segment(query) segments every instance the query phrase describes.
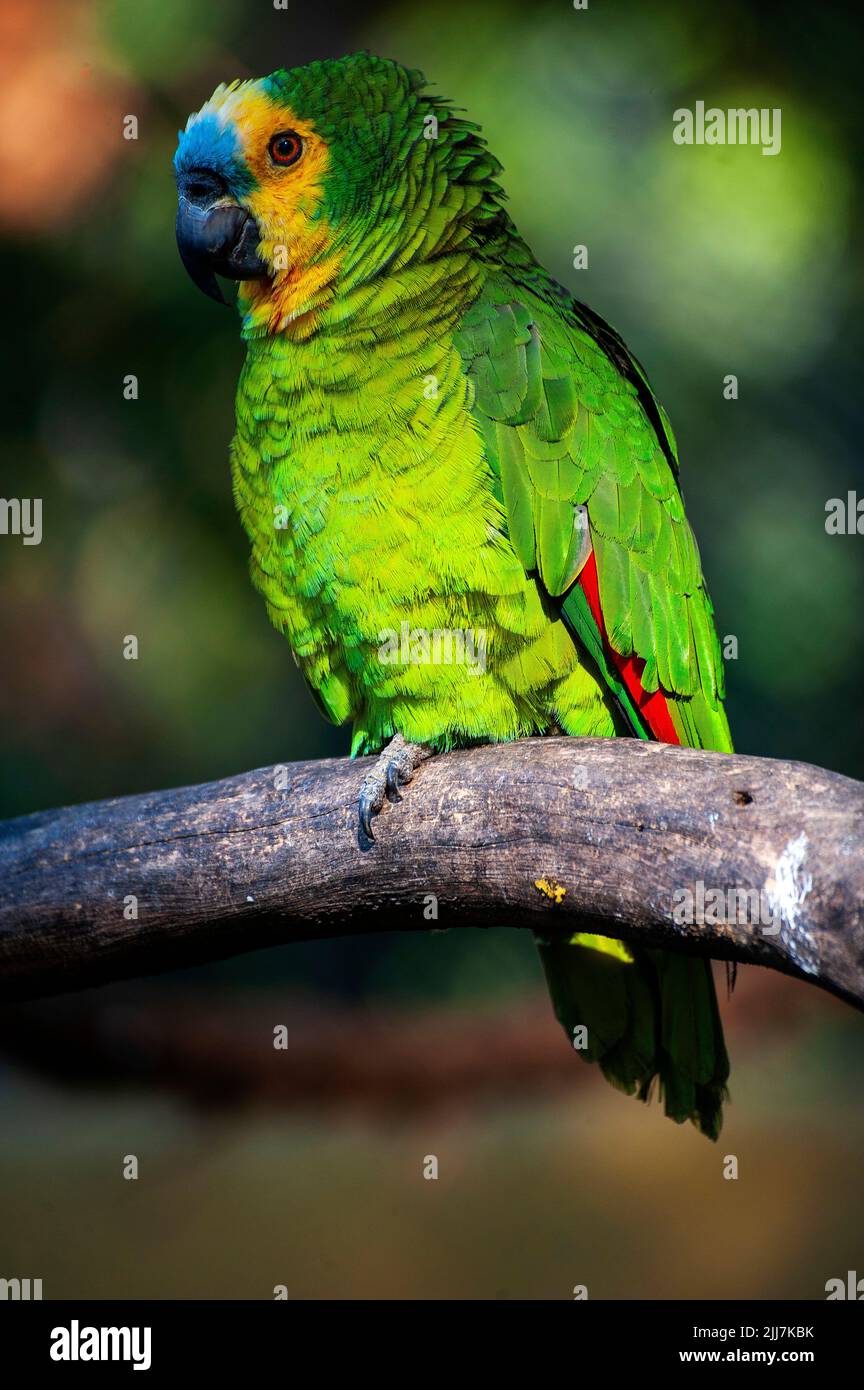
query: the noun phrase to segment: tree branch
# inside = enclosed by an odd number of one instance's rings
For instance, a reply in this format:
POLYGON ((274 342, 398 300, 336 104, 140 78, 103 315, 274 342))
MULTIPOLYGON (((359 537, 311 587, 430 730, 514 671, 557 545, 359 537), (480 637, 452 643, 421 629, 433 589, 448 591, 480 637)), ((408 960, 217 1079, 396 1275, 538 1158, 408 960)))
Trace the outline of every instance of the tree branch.
POLYGON ((645 945, 664 945, 715 957, 762 964, 820 985, 861 1008, 864 1001, 864 784, 804 764, 727 755, 628 740, 544 738, 453 753, 423 765, 399 806, 388 806, 376 822, 376 844, 366 843, 357 825, 357 796, 368 761, 331 760, 264 769, 197 787, 158 792, 39 814, 0 824, 0 999, 23 999, 289 942, 371 931, 505 925, 550 932, 586 929, 645 945))

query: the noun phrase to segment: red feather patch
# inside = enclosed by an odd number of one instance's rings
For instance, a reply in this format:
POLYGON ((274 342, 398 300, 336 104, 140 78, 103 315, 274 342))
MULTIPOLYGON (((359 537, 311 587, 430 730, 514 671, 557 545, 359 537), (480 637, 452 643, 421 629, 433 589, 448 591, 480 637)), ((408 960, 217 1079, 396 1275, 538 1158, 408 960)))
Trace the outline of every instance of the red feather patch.
POLYGON ((655 738, 659 741, 679 745, 680 740, 670 715, 667 698, 661 689, 647 694, 640 681, 645 662, 634 655, 623 657, 614 650, 609 642, 600 604, 598 580, 595 555, 592 551, 579 576, 579 580, 607 651, 624 684, 655 738))

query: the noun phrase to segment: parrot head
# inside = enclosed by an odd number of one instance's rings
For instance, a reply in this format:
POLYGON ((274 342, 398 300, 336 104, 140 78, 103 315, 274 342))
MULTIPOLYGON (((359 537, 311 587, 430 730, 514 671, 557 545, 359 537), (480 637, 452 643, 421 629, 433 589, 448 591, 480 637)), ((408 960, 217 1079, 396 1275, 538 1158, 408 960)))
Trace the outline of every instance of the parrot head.
POLYGON ((334 294, 340 278, 353 286, 382 268, 447 244, 446 230, 451 221, 463 225, 458 241, 465 240, 465 219, 500 214, 500 191, 490 178, 501 168, 486 150, 473 125, 455 116, 446 101, 426 93, 423 75, 369 54, 359 54, 219 87, 181 132, 174 162, 178 193, 177 242, 184 266, 199 289, 224 303, 216 276, 241 281, 239 304, 248 324, 272 331, 311 316, 334 294))

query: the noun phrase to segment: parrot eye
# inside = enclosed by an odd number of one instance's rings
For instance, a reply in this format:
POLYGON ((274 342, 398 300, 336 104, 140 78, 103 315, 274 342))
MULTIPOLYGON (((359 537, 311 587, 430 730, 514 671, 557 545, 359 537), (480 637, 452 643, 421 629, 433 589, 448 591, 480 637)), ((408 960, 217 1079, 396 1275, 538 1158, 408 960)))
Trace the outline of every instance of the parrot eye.
POLYGON ((294 164, 301 156, 303 149, 303 144, 300 136, 295 131, 288 130, 279 132, 271 138, 268 148, 271 160, 276 164, 282 167, 294 164))

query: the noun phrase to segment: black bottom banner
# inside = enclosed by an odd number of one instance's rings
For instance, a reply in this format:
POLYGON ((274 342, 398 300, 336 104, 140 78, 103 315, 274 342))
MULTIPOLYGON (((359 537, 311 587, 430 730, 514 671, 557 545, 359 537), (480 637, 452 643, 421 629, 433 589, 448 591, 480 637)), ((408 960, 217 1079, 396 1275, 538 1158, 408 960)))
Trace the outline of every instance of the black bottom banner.
POLYGON ((379 1303, 317 1302, 6 1302, 0 1306, 0 1354, 3 1370, 94 1377, 107 1367, 119 1374, 142 1372, 153 1378, 185 1372, 220 1375, 270 1373, 280 1366, 285 1375, 308 1375, 311 1361, 330 1376, 338 1369, 341 1351, 352 1374, 400 1365, 402 1377, 407 1373, 406 1336, 421 1357, 423 1378, 427 1383, 439 1357, 442 1374, 464 1373, 479 1359, 486 1374, 498 1364, 513 1374, 521 1361, 535 1372, 550 1354, 549 1335, 562 1337, 561 1350, 582 1367, 598 1360, 608 1372, 708 1365, 805 1366, 824 1374, 842 1363, 853 1365, 862 1335, 862 1311, 839 1302, 624 1302, 576 1300, 567 1308, 537 1301, 518 1304, 519 1331, 530 1335, 513 1346, 514 1312, 511 1305, 444 1302, 383 1304, 386 1320, 377 1326, 379 1303), (544 1340, 530 1339, 536 1330, 544 1340))

